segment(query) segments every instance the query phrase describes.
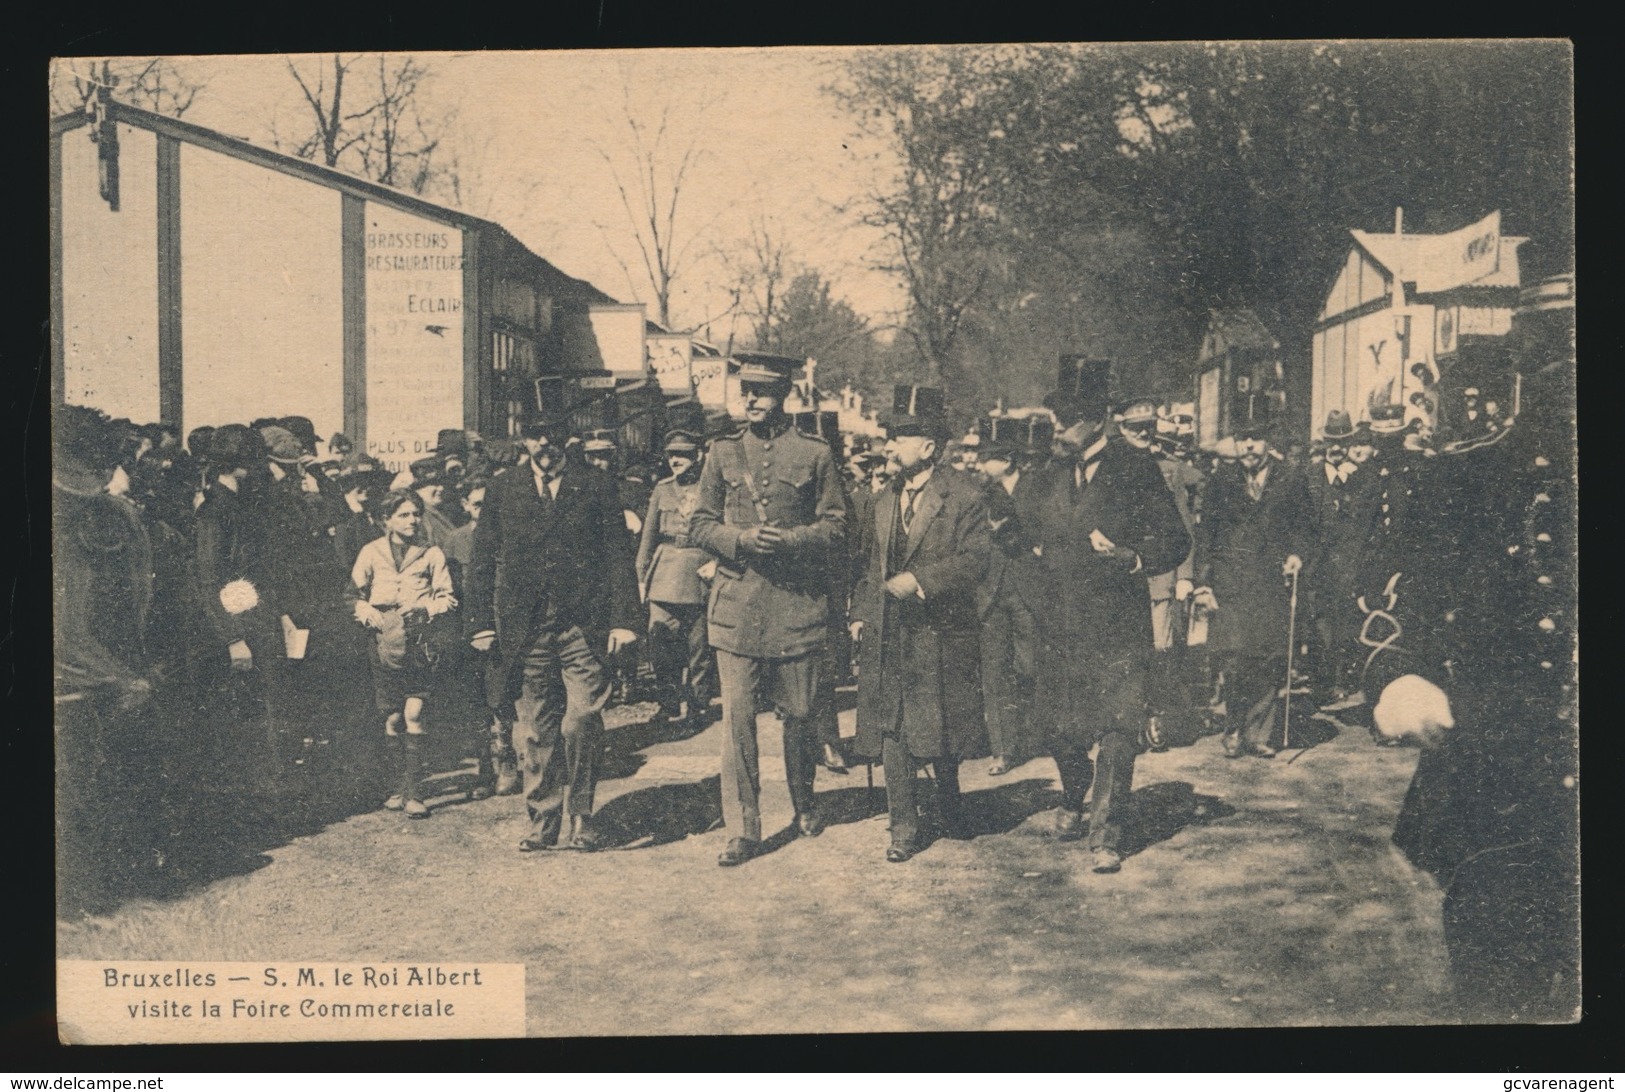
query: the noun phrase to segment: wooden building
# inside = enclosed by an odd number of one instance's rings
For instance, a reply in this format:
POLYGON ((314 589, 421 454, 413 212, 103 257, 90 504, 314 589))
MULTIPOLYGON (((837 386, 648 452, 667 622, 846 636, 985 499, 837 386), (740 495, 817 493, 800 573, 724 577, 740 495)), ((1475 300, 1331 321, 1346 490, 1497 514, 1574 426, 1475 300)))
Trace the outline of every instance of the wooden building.
POLYGON ((203 127, 101 98, 88 111, 55 118, 50 125, 50 159, 53 395, 58 402, 90 405, 139 422, 164 421, 185 430, 266 416, 305 415, 324 436, 338 430, 395 469, 432 448, 438 429, 465 427, 489 437, 509 436, 538 406, 548 379, 562 380, 566 412, 586 425, 619 427, 640 447, 662 432, 665 400, 648 364, 643 305, 621 303, 534 254, 499 224, 203 127))

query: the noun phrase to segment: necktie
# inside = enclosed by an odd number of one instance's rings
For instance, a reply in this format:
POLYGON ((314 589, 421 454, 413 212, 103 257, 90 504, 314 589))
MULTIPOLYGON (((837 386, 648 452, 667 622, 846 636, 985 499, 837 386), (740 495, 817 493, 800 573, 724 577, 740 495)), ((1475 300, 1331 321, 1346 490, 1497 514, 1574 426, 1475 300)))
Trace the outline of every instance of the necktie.
POLYGON ((903 492, 903 502, 901 512, 901 522, 903 531, 906 536, 910 531, 914 515, 915 506, 919 493, 925 488, 922 486, 911 489, 905 488, 903 492))

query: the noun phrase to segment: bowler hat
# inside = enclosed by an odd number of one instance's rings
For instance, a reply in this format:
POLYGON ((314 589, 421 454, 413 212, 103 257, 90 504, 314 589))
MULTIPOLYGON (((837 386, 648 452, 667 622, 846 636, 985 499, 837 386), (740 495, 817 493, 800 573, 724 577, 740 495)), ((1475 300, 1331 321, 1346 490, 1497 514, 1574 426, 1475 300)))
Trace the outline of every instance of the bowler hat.
POLYGON ((731 355, 740 365, 738 376, 741 383, 751 383, 789 386, 792 382, 792 373, 795 368, 804 364, 804 359, 774 354, 755 352, 736 352, 731 355))
POLYGON ((412 488, 418 488, 433 485, 445 485, 447 480, 444 468, 440 461, 435 458, 425 458, 413 462, 408 466, 412 476, 412 488))
POLYGON ((1102 359, 1091 359, 1081 354, 1061 354, 1056 389, 1044 398, 1043 405, 1057 414, 1065 425, 1080 420, 1098 421, 1105 418, 1110 404, 1110 383, 1111 361, 1102 359))
POLYGON ((275 424, 293 434, 307 454, 313 454, 319 441, 318 436, 311 420, 307 417, 294 415, 281 418, 275 424))
POLYGON ((892 436, 928 436, 940 439, 946 432, 945 410, 943 393, 940 389, 901 383, 895 387, 892 411, 883 417, 881 423, 892 436))
POLYGON ((1323 437, 1327 440, 1347 440, 1353 437, 1356 431, 1351 418, 1347 411, 1342 409, 1334 409, 1329 412, 1323 432, 1323 437))
POLYGON ((468 436, 463 429, 440 429, 437 434, 436 445, 429 450, 441 456, 451 454, 466 455, 469 450, 468 436))

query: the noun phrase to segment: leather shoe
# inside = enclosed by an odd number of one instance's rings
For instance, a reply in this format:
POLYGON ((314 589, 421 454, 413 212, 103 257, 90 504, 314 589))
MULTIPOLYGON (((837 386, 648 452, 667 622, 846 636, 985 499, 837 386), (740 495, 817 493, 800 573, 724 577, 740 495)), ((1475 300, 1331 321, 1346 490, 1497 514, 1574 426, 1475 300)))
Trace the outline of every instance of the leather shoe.
POLYGON ((824 831, 824 823, 820 814, 813 812, 806 812, 796 814, 795 826, 800 837, 809 838, 817 837, 824 831))
POLYGON ((827 743, 822 746, 822 755, 818 764, 835 773, 845 774, 850 772, 846 762, 836 747, 832 744, 827 743))
POLYGON ((1221 747, 1226 758, 1239 758, 1244 752, 1242 742, 1239 732, 1226 731, 1221 738, 1221 747))
POLYGON ((1092 871, 1096 873, 1115 873, 1121 870, 1122 858, 1117 851, 1107 848, 1100 848, 1093 851, 1092 871))
POLYGON ((899 843, 895 842, 887 847, 885 854, 886 861, 892 863, 902 863, 907 861, 918 851, 912 842, 899 843))
POLYGON ((1006 756, 995 756, 989 766, 987 772, 989 776, 1001 776, 1007 774, 1011 768, 1011 760, 1006 756))
POLYGON ((1264 759, 1271 759, 1278 753, 1276 749, 1266 744, 1256 744, 1248 747, 1248 752, 1256 757, 1264 759))
POLYGON ((601 837, 591 824, 590 817, 583 815, 571 816, 570 838, 559 847, 565 850, 581 852, 594 852, 603 846, 601 837))
POLYGON ((1053 830, 1054 835, 1059 841, 1068 842, 1080 840, 1085 832, 1086 826, 1080 813, 1064 809, 1057 814, 1053 830))
POLYGON ((759 843, 750 839, 736 838, 729 841, 723 853, 719 855, 717 863, 720 867, 735 867, 744 863, 756 855, 759 843))
POLYGON ((474 786, 469 790, 468 797, 470 801, 478 801, 491 798, 494 794, 494 788, 492 784, 487 782, 482 782, 474 786))
POLYGON ((543 825, 520 840, 518 848, 522 852, 534 852, 550 850, 554 848, 559 838, 560 824, 556 816, 549 821, 544 821, 543 825))

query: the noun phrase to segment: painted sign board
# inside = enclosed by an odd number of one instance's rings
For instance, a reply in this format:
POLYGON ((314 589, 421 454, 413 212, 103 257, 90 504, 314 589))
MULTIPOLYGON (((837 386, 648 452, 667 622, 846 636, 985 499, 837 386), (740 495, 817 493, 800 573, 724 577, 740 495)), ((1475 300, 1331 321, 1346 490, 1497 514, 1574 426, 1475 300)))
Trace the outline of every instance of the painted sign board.
POLYGON ((369 201, 365 209, 366 415, 366 451, 396 472, 430 452, 439 429, 463 426, 464 362, 463 233, 457 228, 369 201))

